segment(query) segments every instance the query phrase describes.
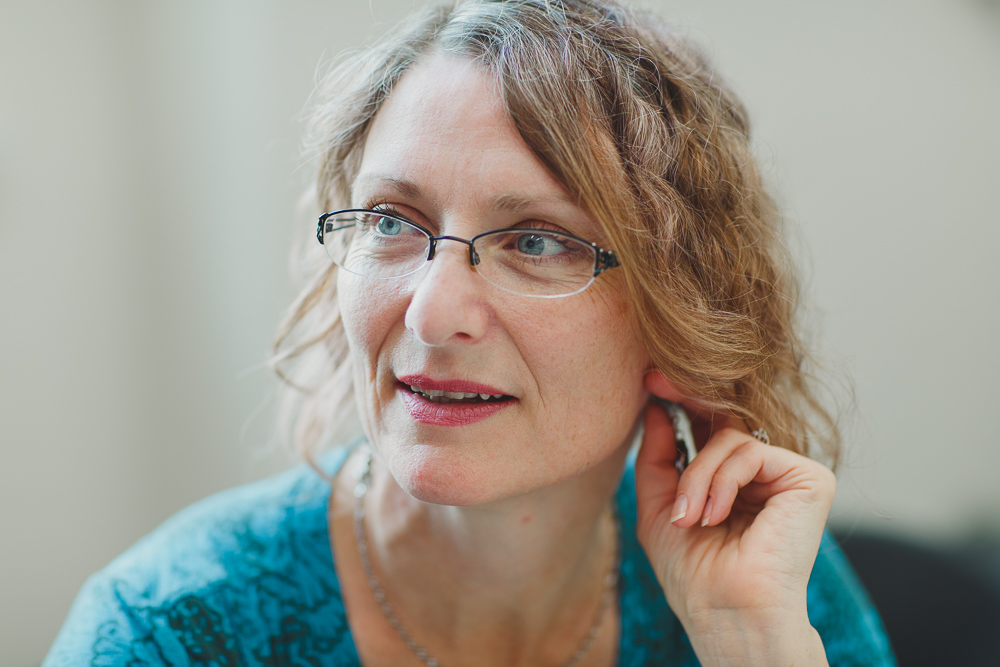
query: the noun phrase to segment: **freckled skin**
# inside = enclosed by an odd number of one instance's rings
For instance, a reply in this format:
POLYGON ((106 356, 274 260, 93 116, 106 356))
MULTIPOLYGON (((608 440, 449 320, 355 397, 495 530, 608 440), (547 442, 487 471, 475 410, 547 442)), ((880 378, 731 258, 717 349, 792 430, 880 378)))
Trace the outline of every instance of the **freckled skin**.
MULTIPOLYGON (((341 271, 338 280, 341 308, 353 361, 355 389, 362 418, 374 447, 400 485, 416 499, 451 505, 481 504, 509 498, 571 479, 586 485, 588 475, 607 476, 608 460, 620 461, 628 437, 648 397, 642 378, 650 363, 639 336, 620 270, 605 271, 584 293, 557 299, 530 298, 506 293, 487 284, 469 266, 466 245, 443 240, 434 260, 411 278, 377 282, 341 271), (517 403, 482 421, 459 427, 420 424, 401 406, 396 377, 411 374, 482 382, 515 397, 517 403)), ((387 205, 438 233, 468 238, 484 231, 540 220, 606 246, 595 221, 569 199, 568 194, 524 143, 504 110, 496 87, 471 60, 435 55, 418 64, 403 77, 373 122, 352 196, 352 206, 387 205), (491 205, 499 195, 513 195, 530 203, 514 213, 491 205), (419 192, 397 187, 400 180, 413 183, 419 192)))
MULTIPOLYGON (((524 658, 554 639, 584 635, 588 628, 575 611, 595 602, 591 582, 604 581, 615 538, 606 505, 618 482, 633 427, 650 394, 676 399, 676 387, 656 372, 643 382, 648 363, 619 269, 606 272, 586 292, 559 300, 514 296, 486 284, 469 265, 466 245, 445 240, 433 262, 405 280, 371 281, 340 271, 338 286, 360 413, 376 453, 366 511, 377 561, 403 609, 422 609, 413 621, 455 648, 453 656, 498 654, 497 664, 559 662, 524 658), (409 375, 483 383, 515 398, 510 406, 479 421, 455 427, 420 423, 403 408, 397 377, 409 375), (513 646, 521 655, 497 653, 513 646)), ((635 464, 638 537, 669 603, 703 664, 826 664, 823 643, 807 617, 806 588, 835 489, 833 472, 804 457, 754 440, 737 419, 717 424, 683 476, 676 471, 673 429, 664 409, 646 410, 645 436, 635 464)), ((354 207, 388 206, 439 234, 468 238, 485 231, 519 225, 550 224, 606 246, 596 222, 574 203, 518 136, 491 81, 470 61, 432 54, 404 76, 373 122, 351 198, 354 207), (505 199, 525 203, 515 208, 496 205, 505 199)), ((333 518, 338 567, 354 558, 353 573, 344 577, 354 633, 368 664, 396 664, 413 658, 386 622, 350 549, 352 518, 349 511, 333 518)), ((610 614, 592 654, 605 665, 614 662, 617 616, 610 614)), ((338 487, 347 508, 354 502, 349 479, 338 487)), ((570 655, 580 642, 566 640, 559 653, 570 655)))

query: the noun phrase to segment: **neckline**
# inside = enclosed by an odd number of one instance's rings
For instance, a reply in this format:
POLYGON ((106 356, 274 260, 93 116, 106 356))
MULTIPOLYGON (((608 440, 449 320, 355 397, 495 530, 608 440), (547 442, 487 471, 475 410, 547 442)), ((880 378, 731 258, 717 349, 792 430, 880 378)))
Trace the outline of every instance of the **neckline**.
MULTIPOLYGON (((618 617, 618 652, 616 665, 646 664, 660 664, 656 659, 666 659, 666 647, 677 642, 673 627, 659 626, 673 615, 664 616, 660 607, 667 608, 665 598, 649 594, 649 578, 660 590, 635 534, 635 505, 633 460, 629 457, 615 493, 614 510, 621 532, 621 556, 619 562, 619 580, 616 601, 618 617)), ((344 465, 364 439, 360 438, 341 448, 325 453, 316 463, 329 479, 323 486, 323 527, 321 533, 332 579, 331 586, 339 598, 342 618, 337 620, 344 626, 346 636, 344 648, 349 648, 357 664, 361 664, 343 600, 343 590, 333 551, 333 542, 330 530, 330 516, 333 493, 332 481, 342 470, 344 465)))

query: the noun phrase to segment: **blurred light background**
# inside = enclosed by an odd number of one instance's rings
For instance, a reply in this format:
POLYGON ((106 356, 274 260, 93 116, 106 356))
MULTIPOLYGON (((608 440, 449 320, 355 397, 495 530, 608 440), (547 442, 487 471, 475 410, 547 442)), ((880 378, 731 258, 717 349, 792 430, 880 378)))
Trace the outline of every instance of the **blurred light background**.
MULTIPOLYGON (((293 235, 310 237, 312 221, 297 219, 294 206, 312 173, 298 155, 299 118, 321 65, 346 48, 363 43, 422 3, 413 0, 72 2, 0 0, 0 625, 0 664, 18 667, 39 664, 85 578, 177 510, 217 490, 270 474, 293 461, 273 447, 272 375, 263 365, 281 312, 293 295, 287 262, 293 235)), ((836 526, 896 534, 934 546, 1000 538, 1000 442, 994 422, 1000 414, 1000 297, 1000 7, 985 0, 846 0, 839 2, 689 0, 647 3, 705 47, 751 109, 759 155, 791 222, 792 243, 801 249, 814 339, 834 375, 853 377, 857 407, 832 521, 836 526)))

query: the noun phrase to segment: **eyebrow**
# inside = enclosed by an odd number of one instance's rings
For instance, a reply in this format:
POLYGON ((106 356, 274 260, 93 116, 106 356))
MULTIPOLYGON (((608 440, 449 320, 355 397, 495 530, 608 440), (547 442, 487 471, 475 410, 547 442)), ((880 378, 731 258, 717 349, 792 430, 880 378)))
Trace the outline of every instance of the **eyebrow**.
POLYGON ((388 185, 396 189, 404 196, 412 198, 419 198, 421 193, 420 189, 416 184, 411 181, 378 174, 359 174, 352 183, 350 187, 351 193, 355 190, 359 183, 370 182, 382 185, 388 185))
POLYGON ((574 201, 569 197, 562 194, 545 196, 534 199, 528 199, 510 194, 501 194, 494 197, 491 203, 493 209, 503 212, 518 213, 534 205, 554 203, 555 204, 566 204, 575 205, 574 201))
MULTIPOLYGON (((574 199, 564 194, 550 195, 531 199, 507 193, 501 193, 490 200, 487 207, 498 212, 518 213, 535 205, 552 203, 575 205, 574 199)), ((420 188, 416 183, 409 180, 378 174, 358 174, 351 186, 352 191, 361 183, 377 183, 381 185, 387 185, 398 191, 403 196, 415 199, 420 199, 422 192, 420 188)))

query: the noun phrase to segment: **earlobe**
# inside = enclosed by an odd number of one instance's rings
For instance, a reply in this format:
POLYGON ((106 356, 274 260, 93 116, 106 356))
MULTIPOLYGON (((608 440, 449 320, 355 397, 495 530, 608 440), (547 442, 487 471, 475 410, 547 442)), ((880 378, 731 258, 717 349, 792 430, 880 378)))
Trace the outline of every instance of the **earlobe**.
POLYGON ((659 370, 654 369, 647 372, 644 378, 644 383, 647 389, 654 395, 660 398, 676 403, 680 403, 685 400, 685 396, 680 390, 678 386, 659 370))

